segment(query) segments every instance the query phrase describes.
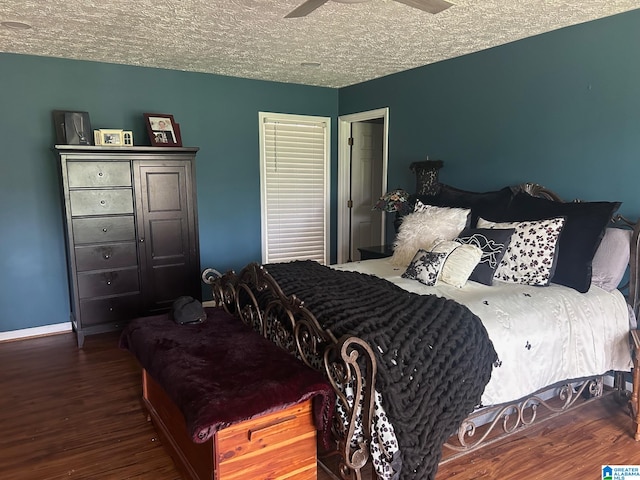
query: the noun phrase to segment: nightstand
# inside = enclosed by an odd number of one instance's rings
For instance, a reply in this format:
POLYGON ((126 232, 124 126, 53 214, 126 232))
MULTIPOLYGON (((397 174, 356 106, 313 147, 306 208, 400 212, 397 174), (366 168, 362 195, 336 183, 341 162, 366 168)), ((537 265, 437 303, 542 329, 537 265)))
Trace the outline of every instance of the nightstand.
POLYGON ((361 260, 384 258, 389 257, 393 255, 393 250, 391 245, 381 245, 379 246, 375 246, 359 247, 358 249, 360 253, 361 260))
POLYGON ((632 414, 636 427, 635 435, 634 437, 636 441, 640 441, 640 330, 631 330, 631 334, 633 341, 633 392, 630 401, 632 414))

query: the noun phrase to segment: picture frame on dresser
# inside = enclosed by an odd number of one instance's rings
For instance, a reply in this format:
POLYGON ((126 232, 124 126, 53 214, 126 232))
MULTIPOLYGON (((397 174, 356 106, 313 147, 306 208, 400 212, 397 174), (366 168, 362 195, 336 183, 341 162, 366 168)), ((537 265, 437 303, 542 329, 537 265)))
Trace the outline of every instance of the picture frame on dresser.
POLYGON ((94 131, 94 137, 95 145, 114 146, 124 146, 124 131, 119 129, 100 129, 94 131))
POLYGON ((123 131, 123 145, 126 146, 132 146, 134 145, 133 136, 133 132, 131 131, 125 131, 127 130, 123 131))
POLYGON ((173 115, 169 114, 151 113, 143 113, 150 141, 152 146, 162 147, 167 146, 182 146, 182 141, 180 133, 179 126, 175 121, 173 115))
POLYGON ((89 114, 88 112, 82 111, 53 110, 52 114, 56 137, 56 144, 77 145, 94 145, 93 136, 89 114))

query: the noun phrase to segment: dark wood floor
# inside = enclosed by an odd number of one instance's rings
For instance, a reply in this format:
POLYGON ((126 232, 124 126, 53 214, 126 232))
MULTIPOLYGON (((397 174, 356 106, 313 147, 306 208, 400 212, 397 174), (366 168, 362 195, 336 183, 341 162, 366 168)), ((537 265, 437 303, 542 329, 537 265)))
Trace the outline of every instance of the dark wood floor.
MULTIPOLYGON (((94 479, 126 479, 179 480, 180 476, 159 441, 141 406, 140 370, 134 359, 128 353, 117 349, 117 334, 87 337, 84 349, 78 349, 72 333, 0 344, 0 480, 94 479)), ((514 479, 523 480, 558 478, 572 480, 601 479, 600 467, 604 464, 640 464, 640 444, 633 440, 633 426, 625 408, 609 397, 587 404, 575 411, 475 453, 441 466, 436 480, 514 479)), ((321 472, 318 479, 330 478, 321 472)))

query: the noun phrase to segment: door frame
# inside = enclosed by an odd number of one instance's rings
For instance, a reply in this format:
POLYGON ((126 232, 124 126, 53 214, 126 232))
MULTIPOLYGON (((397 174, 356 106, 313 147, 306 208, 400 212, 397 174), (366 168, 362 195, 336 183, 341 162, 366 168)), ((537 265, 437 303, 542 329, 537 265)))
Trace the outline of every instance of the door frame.
MULTIPOLYGON (((388 136, 389 106, 379 109, 341 116, 338 117, 338 168, 337 231, 337 263, 346 263, 349 257, 349 240, 351 233, 349 227, 349 210, 346 205, 349 199, 350 171, 350 157, 351 151, 349 143, 351 132, 351 123, 377 119, 383 119, 382 185, 381 192, 387 192, 388 152, 388 136)), ((380 245, 385 244, 386 216, 382 216, 382 223, 380 245)))

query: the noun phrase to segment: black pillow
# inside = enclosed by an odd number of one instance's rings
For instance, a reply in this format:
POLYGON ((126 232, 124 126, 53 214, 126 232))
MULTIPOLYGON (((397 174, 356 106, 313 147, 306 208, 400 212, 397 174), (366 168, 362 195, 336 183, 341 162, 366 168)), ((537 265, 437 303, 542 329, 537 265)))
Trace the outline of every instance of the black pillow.
POLYGON ((564 203, 531 196, 522 192, 515 195, 503 220, 510 221, 538 220, 562 216, 566 217, 566 222, 559 239, 557 265, 551 281, 555 283, 567 286, 583 293, 589 290, 591 283, 591 268, 592 260, 604 234, 605 228, 615 212, 620 206, 621 202, 592 202, 564 203))
POLYGON ((505 213, 514 194, 509 186, 497 191, 481 192, 474 192, 462 190, 449 186, 445 184, 441 184, 439 193, 435 195, 416 196, 424 203, 431 205, 439 206, 465 208, 471 209, 471 226, 475 226, 479 216, 488 220, 500 220, 505 213))
POLYGON ((480 261, 473 271, 469 279, 486 285, 492 285, 493 281, 493 276, 504 255, 513 233, 515 229, 468 228, 462 231, 456 240, 462 243, 474 245, 478 247, 482 250, 482 256, 480 261))

